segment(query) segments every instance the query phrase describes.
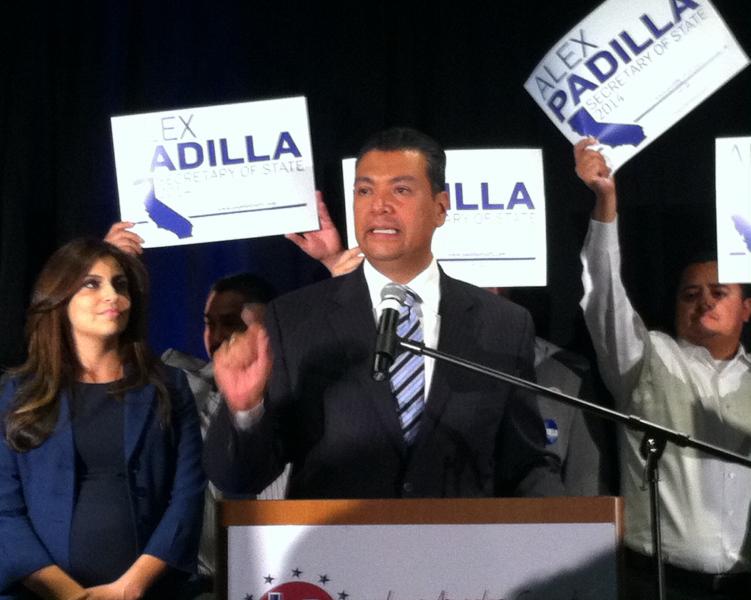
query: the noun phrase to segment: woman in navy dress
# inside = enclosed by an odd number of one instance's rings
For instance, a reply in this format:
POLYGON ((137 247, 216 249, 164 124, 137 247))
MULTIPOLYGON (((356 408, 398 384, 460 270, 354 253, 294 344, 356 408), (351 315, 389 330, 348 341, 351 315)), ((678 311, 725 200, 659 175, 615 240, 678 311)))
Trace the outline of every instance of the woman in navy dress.
POLYGON ((28 314, 28 358, 4 385, 0 399, 0 598, 101 599, 174 598, 180 583, 194 569, 201 526, 205 480, 200 466, 201 438, 194 402, 183 374, 152 359, 145 346, 147 276, 139 260, 99 240, 76 240, 59 249, 45 266, 35 286, 28 314))

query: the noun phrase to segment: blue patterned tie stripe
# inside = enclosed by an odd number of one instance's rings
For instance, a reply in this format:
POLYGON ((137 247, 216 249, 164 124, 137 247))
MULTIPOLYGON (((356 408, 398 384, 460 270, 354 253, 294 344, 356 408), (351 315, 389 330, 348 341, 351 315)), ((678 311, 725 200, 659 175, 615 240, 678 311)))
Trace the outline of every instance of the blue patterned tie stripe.
MULTIPOLYGON (((390 381, 391 389, 397 401, 397 408, 401 426, 405 440, 409 445, 413 442, 418 430, 418 426, 424 407, 424 391, 425 387, 424 370, 424 357, 404 350, 396 359, 390 369, 390 381)), ((397 334, 401 337, 410 341, 423 342, 423 333, 421 324, 413 307, 417 297, 408 289, 405 304, 400 309, 400 318, 397 328, 397 334)))

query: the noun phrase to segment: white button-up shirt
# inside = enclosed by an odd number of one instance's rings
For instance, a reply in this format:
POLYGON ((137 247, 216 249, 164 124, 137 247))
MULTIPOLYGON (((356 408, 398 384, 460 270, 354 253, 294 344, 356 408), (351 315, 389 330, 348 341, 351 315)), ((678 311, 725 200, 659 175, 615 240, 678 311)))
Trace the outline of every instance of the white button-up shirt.
MULTIPOLYGON (((658 332, 648 331, 628 300, 620 278, 620 256, 616 224, 592 221, 582 253, 584 294, 581 304, 597 354, 602 376, 615 398, 619 409, 743 455, 751 455, 751 363, 743 347, 730 361, 715 361, 705 348, 658 332)), ((695 571, 710 573, 751 570, 751 533, 748 529, 751 506, 751 469, 668 443, 660 464, 661 523, 664 557, 671 564, 695 571)), ((625 498, 625 538, 628 546, 643 553, 651 554, 649 492, 642 489, 644 464, 639 451, 641 433, 627 433, 623 428, 620 435, 621 491, 625 498)))
MULTIPOLYGON (((426 347, 436 349, 440 330, 440 316, 438 312, 440 300, 440 273, 434 257, 428 267, 405 285, 417 294, 422 302, 415 304, 415 309, 423 328, 424 343, 426 347)), ((392 281, 379 272, 366 260, 363 267, 365 277, 374 311, 374 317, 377 323, 380 316, 381 291, 385 285, 392 281)), ((425 400, 428 396, 435 362, 432 358, 425 356, 425 400)))

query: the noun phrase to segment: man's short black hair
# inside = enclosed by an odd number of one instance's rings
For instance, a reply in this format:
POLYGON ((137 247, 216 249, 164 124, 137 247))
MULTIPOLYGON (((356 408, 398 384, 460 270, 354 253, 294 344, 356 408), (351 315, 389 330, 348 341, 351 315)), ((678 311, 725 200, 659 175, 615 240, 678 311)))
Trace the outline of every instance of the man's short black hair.
POLYGON ((273 287, 264 279, 252 273, 240 273, 221 278, 215 281, 211 287, 210 292, 220 293, 229 291, 238 293, 242 296, 245 303, 257 303, 266 304, 272 300, 277 294, 273 287))
MULTIPOLYGON (((686 271, 691 265, 710 262, 718 263, 718 259, 716 251, 707 249, 694 252, 685 256, 678 271, 679 278, 675 286, 675 298, 680 292, 680 284, 686 271)), ((743 283, 739 283, 743 299, 751 297, 751 284, 743 283)))
POLYGON ((427 175, 434 195, 445 190, 445 177, 446 155, 440 144, 426 134, 408 127, 395 127, 379 132, 368 139, 358 152, 356 165, 366 153, 374 150, 386 152, 410 150, 419 152, 425 157, 427 165, 427 175))

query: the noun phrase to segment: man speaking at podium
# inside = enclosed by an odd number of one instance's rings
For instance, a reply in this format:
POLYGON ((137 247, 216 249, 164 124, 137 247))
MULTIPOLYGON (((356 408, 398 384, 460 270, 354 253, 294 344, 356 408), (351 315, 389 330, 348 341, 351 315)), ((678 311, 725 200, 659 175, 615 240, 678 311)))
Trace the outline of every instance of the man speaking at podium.
POLYGON ((391 282, 405 286, 398 335, 524 378, 533 378, 533 325, 528 312, 509 301, 443 274, 431 252, 432 233, 444 223, 449 202, 445 187, 445 153, 434 140, 412 129, 394 128, 373 136, 358 153, 354 193, 355 233, 365 260, 355 272, 309 286, 277 299, 268 306, 266 325, 253 324, 215 353, 215 376, 227 402, 215 415, 205 442, 204 461, 209 478, 226 493, 257 493, 281 473, 287 462, 293 463, 287 490, 287 498, 477 497, 563 495, 558 459, 544 450, 544 428, 532 394, 468 371, 405 352, 399 354, 382 382, 372 378, 377 319, 381 317, 381 290, 391 282))

